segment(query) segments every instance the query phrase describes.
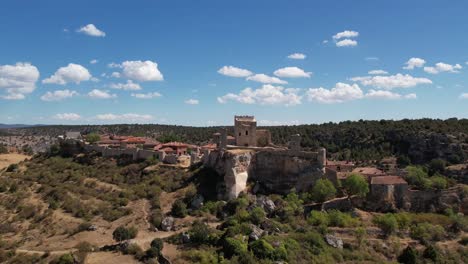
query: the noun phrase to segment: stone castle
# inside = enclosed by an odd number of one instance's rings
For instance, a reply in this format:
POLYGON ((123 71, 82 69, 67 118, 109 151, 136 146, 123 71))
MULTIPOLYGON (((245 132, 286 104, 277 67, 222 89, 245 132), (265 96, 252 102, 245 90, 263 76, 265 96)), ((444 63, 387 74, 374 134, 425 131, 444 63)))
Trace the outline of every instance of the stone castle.
POLYGON ((298 191, 308 190, 319 179, 326 176, 325 172, 326 158, 326 151, 323 147, 315 152, 301 150, 300 144, 301 136, 292 134, 288 147, 275 146, 271 141, 271 133, 267 130, 257 129, 257 122, 253 116, 234 116, 234 142, 229 143, 227 131, 223 130, 215 136, 215 140, 217 148, 211 151, 205 150, 203 161, 204 165, 213 169, 224 178, 225 188, 225 199, 235 198, 241 192, 247 188, 247 181, 255 183, 255 191, 260 191, 280 193, 287 193, 294 189, 298 191))

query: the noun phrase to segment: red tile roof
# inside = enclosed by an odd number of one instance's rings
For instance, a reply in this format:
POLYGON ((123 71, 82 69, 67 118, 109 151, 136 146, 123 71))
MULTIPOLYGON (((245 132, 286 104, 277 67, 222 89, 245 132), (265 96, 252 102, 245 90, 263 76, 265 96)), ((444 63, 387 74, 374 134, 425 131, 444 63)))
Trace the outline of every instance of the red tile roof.
POLYGON ((163 147, 187 147, 188 145, 188 144, 180 142, 170 142, 162 144, 163 147))
POLYGON ((372 177, 371 182, 371 184, 382 185, 390 185, 403 184, 407 184, 407 183, 404 179, 399 176, 378 176, 376 177, 372 177))

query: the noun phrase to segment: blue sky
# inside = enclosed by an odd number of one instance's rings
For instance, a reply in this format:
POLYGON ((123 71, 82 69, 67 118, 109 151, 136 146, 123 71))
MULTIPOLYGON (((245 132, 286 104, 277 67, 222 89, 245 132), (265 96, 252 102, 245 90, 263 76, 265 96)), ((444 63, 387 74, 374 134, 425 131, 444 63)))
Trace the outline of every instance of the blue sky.
POLYGON ((261 125, 335 122, 345 120, 371 119, 434 118, 468 118, 468 38, 467 1, 371 1, 114 1, 2 1, 0 7, 0 123, 57 124, 160 123, 203 126, 231 124, 234 114, 254 114, 261 125))

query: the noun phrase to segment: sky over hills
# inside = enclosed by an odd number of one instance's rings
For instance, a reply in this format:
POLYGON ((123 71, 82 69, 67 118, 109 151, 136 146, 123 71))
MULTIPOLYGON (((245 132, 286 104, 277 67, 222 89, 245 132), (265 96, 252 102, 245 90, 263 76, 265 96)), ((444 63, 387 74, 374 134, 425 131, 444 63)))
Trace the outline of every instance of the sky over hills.
POLYGON ((1 3, 0 14, 0 123, 86 124, 115 123, 162 123, 203 126, 231 124, 233 114, 254 114, 261 125, 295 124, 364 119, 379 119, 468 117, 468 51, 468 22, 465 18, 468 2, 464 1, 329 1, 114 1, 7 1, 1 3))

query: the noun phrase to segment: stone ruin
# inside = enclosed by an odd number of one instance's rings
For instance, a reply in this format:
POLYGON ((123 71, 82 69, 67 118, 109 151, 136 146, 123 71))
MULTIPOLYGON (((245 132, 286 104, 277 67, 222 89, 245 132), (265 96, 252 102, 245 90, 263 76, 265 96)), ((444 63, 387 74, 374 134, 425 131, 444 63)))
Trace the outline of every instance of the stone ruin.
POLYGON ((235 145, 227 145, 227 132, 224 128, 217 135, 215 139, 217 149, 210 151, 205 151, 203 159, 204 166, 214 169, 224 179, 225 191, 221 196, 225 199, 231 199, 236 197, 247 188, 247 181, 255 183, 253 192, 269 192, 285 194, 293 190, 306 191, 319 179, 325 176, 324 169, 326 162, 326 151, 323 147, 315 152, 302 150, 300 146, 301 135, 293 135, 288 148, 276 146, 271 143, 271 136, 268 130, 257 130, 256 122, 254 116, 235 116, 234 121, 235 145))

